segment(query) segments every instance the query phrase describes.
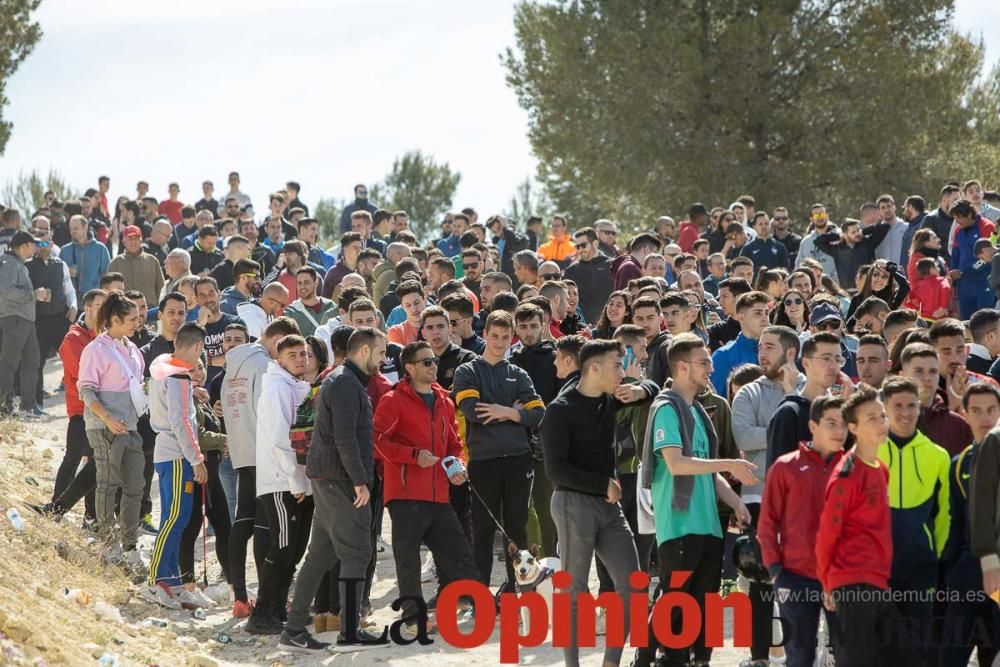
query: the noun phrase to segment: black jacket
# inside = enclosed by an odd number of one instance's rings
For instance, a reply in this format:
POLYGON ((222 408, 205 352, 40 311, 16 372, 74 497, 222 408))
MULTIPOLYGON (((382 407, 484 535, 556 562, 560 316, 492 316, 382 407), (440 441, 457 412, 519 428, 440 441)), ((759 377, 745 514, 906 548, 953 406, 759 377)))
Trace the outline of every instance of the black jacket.
POLYGON ((613 285, 610 275, 612 259, 599 254, 595 258, 587 262, 577 261, 567 267, 564 273, 566 278, 572 280, 577 284, 579 296, 579 306, 583 311, 584 317, 588 323, 596 323, 600 317, 603 308, 612 290, 613 285))
POLYGON ((502 240, 504 244, 503 249, 503 254, 501 258, 501 271, 511 277, 515 282, 514 287, 518 287, 516 279, 514 279, 513 256, 516 253, 529 247, 529 239, 524 235, 509 228, 505 228, 502 233, 502 237, 494 237, 494 245, 497 245, 502 240))
POLYGON ((315 421, 311 443, 306 462, 306 473, 309 478, 325 480, 345 480, 354 485, 370 484, 374 481, 373 440, 373 410, 366 387, 370 377, 348 359, 340 366, 333 370, 323 383, 316 398, 315 421))
POLYGON ((522 345, 510 355, 510 362, 526 371, 531 379, 536 392, 547 406, 555 398, 558 388, 558 381, 554 363, 556 355, 555 343, 548 340, 543 340, 537 345, 531 348, 522 345))
POLYGON ((713 352, 730 341, 735 340, 741 331, 741 327, 738 321, 732 317, 726 317, 725 319, 708 327, 709 347, 713 352))
POLYGON ((800 442, 811 440, 811 433, 808 426, 811 401, 798 394, 787 395, 778 407, 770 421, 767 428, 767 468, 771 466, 777 458, 790 452, 796 451, 800 442))
POLYGON ((927 228, 933 230, 941 242, 941 252, 946 262, 950 261, 948 242, 953 221, 952 217, 939 207, 939 208, 925 216, 921 224, 921 228, 927 228))
POLYGON ((841 283, 845 289, 853 287, 858 268, 863 265, 872 263, 875 259, 875 249, 884 239, 891 228, 888 224, 879 223, 864 229, 862 239, 855 246, 850 247, 845 243, 839 230, 826 233, 816 238, 815 243, 817 248, 833 257, 841 283))
POLYGON ((437 383, 443 388, 450 391, 453 383, 455 370, 461 365, 475 359, 477 355, 475 353, 451 343, 443 354, 439 358, 437 373, 437 383))
POLYGON ((663 387, 666 378, 669 377, 669 368, 667 362, 667 344, 670 339, 669 333, 665 331, 661 331, 647 346, 647 356, 646 376, 660 387, 663 387))

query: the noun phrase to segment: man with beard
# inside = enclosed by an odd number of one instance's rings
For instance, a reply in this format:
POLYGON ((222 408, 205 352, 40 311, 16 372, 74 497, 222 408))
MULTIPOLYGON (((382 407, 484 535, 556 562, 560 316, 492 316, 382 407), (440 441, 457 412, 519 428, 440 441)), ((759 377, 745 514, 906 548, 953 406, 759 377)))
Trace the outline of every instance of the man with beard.
POLYGON ((260 265, 256 262, 246 258, 234 260, 231 270, 231 277, 232 285, 222 290, 221 295, 221 310, 231 315, 237 315, 237 309, 239 305, 260 297, 261 292, 260 265))
POLYGON ((471 248, 462 251, 461 256, 462 269, 464 274, 462 280, 463 285, 479 299, 481 295, 481 280, 484 265, 482 256, 478 250, 471 248))
POLYGON ((610 275, 612 260, 599 251, 597 232, 591 226, 576 231, 573 237, 576 249, 576 261, 566 268, 565 277, 576 282, 580 293, 580 306, 587 322, 596 323, 612 289, 610 275))
POLYGON ((800 391, 789 394, 773 414, 767 428, 767 464, 768 468, 780 456, 795 451, 798 443, 809 439, 810 435, 808 424, 811 403, 818 397, 828 395, 833 385, 841 383, 841 396, 849 396, 854 387, 841 370, 843 360, 839 338, 830 332, 820 332, 807 339, 802 345, 801 363, 805 372, 805 382, 800 391))
POLYGON ((48 229, 34 228, 35 255, 25 265, 32 285, 36 290, 35 303, 36 318, 34 324, 39 351, 39 359, 35 402, 38 409, 42 409, 44 394, 43 371, 46 360, 57 351, 70 326, 77 318, 77 297, 66 266, 60 259, 52 254, 52 242, 48 229), (40 293, 39 288, 45 288, 40 293))
POLYGON ((833 257, 836 264, 836 270, 841 282, 852 280, 860 266, 873 263, 876 258, 876 250, 887 236, 891 228, 888 224, 880 223, 864 228, 857 219, 846 218, 839 233, 835 229, 816 238, 815 245, 822 251, 833 257))
POLYGON ((885 340, 880 335, 866 334, 860 338, 858 348, 856 360, 859 380, 864 383, 876 389, 880 388, 886 379, 890 366, 888 350, 885 340))
POLYGON ((365 211, 373 215, 379 208, 368 200, 368 190, 366 186, 362 184, 357 184, 354 189, 355 200, 343 209, 340 219, 339 228, 340 233, 342 234, 352 231, 352 225, 351 220, 354 213, 358 211, 365 211))
MULTIPOLYGON (((941 378, 941 389, 947 392, 948 407, 956 412, 961 409, 961 399, 968 385, 983 382, 996 383, 991 377, 967 369, 968 351, 965 341, 965 327, 959 320, 952 318, 946 318, 935 321, 928 331, 930 342, 937 353, 940 362, 941 378)), ((938 443, 947 449, 951 449, 942 443, 938 443)), ((951 452, 953 456, 958 452, 951 452)))
POLYGON ((268 285, 262 290, 260 299, 238 304, 237 309, 237 316, 242 319, 247 326, 251 338, 259 338, 267 325, 281 314, 290 301, 287 289, 280 283, 276 282, 268 285))
MULTIPOLYGON (((256 223, 251 219, 247 220, 241 220, 239 224, 239 234, 247 238, 249 244, 251 249, 250 258, 260 265, 261 275, 267 275, 272 270, 276 263, 277 259, 275 254, 271 249, 259 242, 259 233, 256 223)), ((239 213, 238 209, 236 215, 238 220, 239 213)), ((227 212, 229 205, 227 201, 227 212)))
POLYGON ((771 231, 773 239, 785 245, 789 260, 789 266, 795 266, 798 254, 802 240, 801 236, 793 232, 790 228, 790 217, 787 208, 783 207, 775 207, 771 221, 771 231))
POLYGON ((817 203, 810 208, 810 215, 811 229, 801 241, 794 265, 797 269, 805 258, 811 258, 817 261, 822 265, 824 274, 829 275, 836 283, 840 284, 838 276, 836 263, 831 255, 816 246, 816 239, 828 232, 837 229, 829 220, 825 205, 817 203))
POLYGON ((961 195, 960 187, 956 184, 949 183, 942 187, 940 192, 939 207, 925 217, 921 223, 921 227, 931 229, 937 235, 941 242, 941 255, 945 262, 950 264, 950 251, 949 242, 951 231, 954 221, 949 212, 953 204, 958 201, 961 195))
MULTIPOLYGON (((170 240, 173 229, 168 221, 164 220, 158 220, 151 225, 149 236, 142 244, 142 250, 156 258, 162 268, 165 263, 167 255, 171 249, 170 246, 170 240)), ((134 205, 134 201, 129 203, 134 205)))
POLYGON ((225 364, 223 345, 224 332, 230 324, 244 323, 239 317, 222 312, 221 308, 220 293, 214 279, 207 276, 198 280, 195 286, 195 294, 199 307, 197 323, 205 329, 206 333, 204 350, 208 360, 206 385, 210 385, 212 381, 222 370, 225 364))
MULTIPOLYGON (((556 351, 553 341, 545 339, 543 326, 544 320, 543 310, 529 303, 519 305, 514 314, 516 331, 521 345, 510 354, 510 362, 524 370, 531 379, 536 392, 546 406, 556 397, 558 386, 555 363, 556 351)), ((540 429, 535 429, 531 434, 531 441, 535 472, 531 495, 538 524, 542 550, 545 556, 556 556, 556 528, 551 512, 552 486, 546 474, 542 453, 544 446, 540 439, 540 429)))
MULTIPOLYGON (((733 399, 733 416, 732 429, 737 447, 759 470, 764 470, 767 464, 768 424, 786 397, 802 389, 806 379, 795 366, 800 345, 797 335, 791 328, 782 326, 768 326, 761 334, 758 346, 758 363, 764 372, 763 376, 741 388, 733 399)), ((750 591, 752 622, 751 660, 767 660, 771 641, 771 605, 765 593, 770 594, 771 588, 757 583, 751 583, 750 591)), ((750 512, 756 526, 762 500, 763 482, 741 488, 741 497, 750 512)))
POLYGON ((313 335, 317 328, 337 315, 337 306, 332 300, 321 297, 316 293, 320 285, 319 273, 311 265, 299 268, 295 275, 298 298, 287 306, 284 314, 296 321, 304 337, 313 335))
POLYGON ((907 229, 902 241, 901 266, 909 266, 910 250, 915 233, 923 226, 924 221, 927 217, 925 200, 918 195, 911 195, 905 199, 903 210, 903 217, 908 225, 907 229))
POLYGON ((148 302, 155 302, 158 298, 164 284, 163 274, 159 261, 153 256, 143 251, 142 244, 142 234, 139 227, 132 225, 123 228, 121 235, 121 243, 124 248, 124 252, 111 261, 108 268, 108 272, 120 272, 125 278, 126 288, 138 290, 144 294, 148 302))

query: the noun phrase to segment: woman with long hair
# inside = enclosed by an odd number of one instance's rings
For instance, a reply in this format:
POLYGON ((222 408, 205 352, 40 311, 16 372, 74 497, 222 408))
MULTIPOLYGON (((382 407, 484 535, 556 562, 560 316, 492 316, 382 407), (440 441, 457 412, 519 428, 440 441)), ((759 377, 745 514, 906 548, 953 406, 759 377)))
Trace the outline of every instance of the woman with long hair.
POLYGON ((889 305, 890 311, 899 308, 910 291, 910 283, 896 264, 882 260, 878 260, 871 265, 866 273, 862 278, 860 289, 851 301, 845 320, 850 320, 857 308, 870 296, 877 296, 889 305))
POLYGON ((947 276, 948 268, 942 257, 941 249, 943 244, 933 229, 925 228, 918 230, 914 235, 910 249, 910 254, 906 272, 907 278, 911 284, 916 284, 918 277, 916 265, 919 260, 925 257, 935 258, 941 276, 947 276))
POLYGON ((696 315, 692 325, 691 332, 698 336, 707 344, 709 339, 707 331, 707 327, 704 315, 704 296, 692 288, 680 292, 688 301, 690 307, 696 311, 696 315))
POLYGON ((820 281, 820 287, 815 292, 822 292, 831 295, 837 299, 842 314, 847 312, 850 306, 851 300, 850 295, 835 282, 829 275, 823 274, 820 281))
POLYGON ((731 222, 735 220, 734 214, 719 207, 712 210, 708 223, 706 231, 702 233, 700 237, 709 241, 709 253, 717 253, 721 251, 726 242, 725 231, 727 225, 731 222))
POLYGON ((631 315, 630 296, 628 290, 618 290, 610 294, 593 333, 595 339, 611 339, 618 327, 631 321, 631 315))
POLYGON ((97 483, 96 496, 96 511, 99 531, 105 548, 103 556, 106 562, 124 565, 136 574, 142 574, 144 569, 136 547, 144 482, 145 459, 141 437, 137 430, 138 417, 147 410, 143 381, 144 360, 138 348, 129 339, 141 324, 137 305, 119 292, 113 291, 108 296, 98 313, 97 328, 101 333, 85 347, 81 356, 78 389, 85 406, 84 418, 87 436, 94 453, 97 483), (116 518, 116 497, 120 490, 121 499, 116 518))
POLYGON ((770 314, 772 324, 788 326, 800 334, 808 328, 810 311, 806 297, 799 290, 789 289, 777 303, 770 314))

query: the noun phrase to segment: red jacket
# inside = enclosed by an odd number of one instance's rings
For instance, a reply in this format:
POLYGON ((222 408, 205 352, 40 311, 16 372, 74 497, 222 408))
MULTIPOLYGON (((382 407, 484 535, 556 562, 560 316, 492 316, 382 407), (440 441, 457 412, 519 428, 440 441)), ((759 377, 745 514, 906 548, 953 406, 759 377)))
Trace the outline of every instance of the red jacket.
POLYGON ((815 548, 817 576, 824 590, 829 592, 840 587, 853 584, 868 584, 886 591, 892 563, 892 550, 891 517, 888 499, 888 468, 878 459, 873 466, 857 458, 856 450, 844 455, 834 470, 827 485, 815 548))
POLYGON ((935 317, 934 313, 940 308, 949 309, 952 296, 952 288, 948 278, 928 276, 914 282, 907 298, 907 304, 919 312, 922 317, 933 320, 947 317, 947 313, 935 317))
POLYGON ((59 348, 58 353, 62 361, 64 373, 63 382, 65 389, 65 398, 68 417, 82 416, 84 412, 84 404, 80 398, 77 386, 81 356, 84 348, 96 337, 97 333, 80 324, 73 323, 70 328, 59 348))
POLYGON ((454 405, 445 390, 435 383, 431 386, 435 395, 434 413, 429 414, 425 403, 412 387, 408 379, 404 379, 382 397, 374 414, 374 445, 376 459, 383 461, 384 469, 383 497, 386 504, 396 499, 449 503, 450 482, 439 462, 426 468, 417 465, 418 450, 425 449, 441 459, 447 456, 454 456, 463 459, 461 442, 458 436, 454 405))
POLYGON ((828 481, 833 470, 842 457, 844 452, 837 452, 825 463, 819 453, 800 442, 798 450, 779 457, 767 472, 757 534, 765 565, 770 569, 775 566, 804 577, 816 579, 816 565, 815 544, 828 481))
POLYGON ((960 453, 973 442, 973 435, 970 426, 962 417, 948 408, 948 404, 938 391, 934 397, 930 406, 921 410, 917 428, 933 442, 946 450, 952 458, 960 453))
POLYGON ((693 244, 700 238, 702 231, 699 226, 688 220, 680 223, 677 243, 685 254, 693 252, 693 244))

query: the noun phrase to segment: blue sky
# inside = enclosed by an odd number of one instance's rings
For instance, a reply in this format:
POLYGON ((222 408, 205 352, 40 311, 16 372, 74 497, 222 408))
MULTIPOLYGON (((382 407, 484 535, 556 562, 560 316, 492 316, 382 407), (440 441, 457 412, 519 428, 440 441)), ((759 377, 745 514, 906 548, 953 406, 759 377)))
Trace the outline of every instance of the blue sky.
MULTIPOLYGON (((165 197, 168 181, 179 181, 182 201, 198 200, 201 180, 212 179, 221 194, 229 169, 241 171, 244 190, 257 201, 290 178, 302 182, 304 202, 311 205, 323 194, 349 198, 353 183, 379 181, 399 153, 418 148, 462 172, 455 207, 474 206, 483 214, 505 208, 518 183, 534 173, 535 164, 526 135, 526 115, 505 82, 499 54, 513 42, 511 2, 438 0, 407 1, 301 0, 290 2, 231 0, 190 1, 45 0, 37 15, 46 34, 6 88, 10 103, 5 113, 15 126, 0 167, 0 184, 24 169, 55 167, 80 190, 95 184, 100 172, 112 176, 112 195, 133 194, 136 180, 146 179, 156 197, 165 197)), ((989 0, 957 0, 957 21, 962 30, 976 35, 1000 29, 1000 3, 989 0)), ((1000 58, 1000 44, 995 38, 987 56, 990 63, 1000 58)))

